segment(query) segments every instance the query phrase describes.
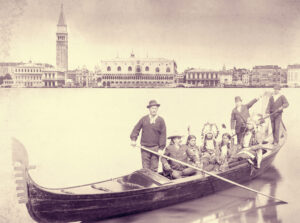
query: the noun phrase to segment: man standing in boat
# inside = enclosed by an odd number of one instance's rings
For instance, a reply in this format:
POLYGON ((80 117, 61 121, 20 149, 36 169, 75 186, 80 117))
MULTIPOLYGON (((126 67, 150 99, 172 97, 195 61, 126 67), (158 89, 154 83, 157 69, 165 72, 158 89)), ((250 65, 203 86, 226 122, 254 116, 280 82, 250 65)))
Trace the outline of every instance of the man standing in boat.
POLYGON ((240 144, 242 140, 243 134, 245 133, 246 129, 247 118, 248 119, 250 117, 249 110, 262 96, 260 96, 252 100, 248 103, 246 104, 242 104, 242 100, 240 96, 236 96, 235 98, 235 102, 236 106, 232 111, 231 116, 231 125, 232 135, 236 135, 237 137, 237 143, 240 144))
MULTIPOLYGON (((136 141, 138 137, 141 129, 142 130, 141 141, 141 145, 147 148, 156 152, 162 153, 162 151, 166 145, 166 127, 164 119, 157 114, 158 109, 160 106, 156 100, 151 100, 147 106, 149 110, 149 115, 143 116, 135 126, 130 136, 132 142, 131 145, 135 147, 136 145, 136 141)), ((151 169, 153 171, 158 172, 158 166, 159 158, 158 156, 147 151, 142 150, 141 152, 142 160, 142 164, 143 168, 151 169)))
POLYGON ((280 85, 275 85, 274 88, 274 92, 272 96, 270 97, 266 113, 271 115, 270 117, 271 121, 273 136, 273 144, 276 145, 278 144, 279 140, 279 134, 280 126, 282 122, 282 115, 283 109, 287 108, 289 105, 289 104, 285 96, 281 94, 280 93, 281 88, 280 85))

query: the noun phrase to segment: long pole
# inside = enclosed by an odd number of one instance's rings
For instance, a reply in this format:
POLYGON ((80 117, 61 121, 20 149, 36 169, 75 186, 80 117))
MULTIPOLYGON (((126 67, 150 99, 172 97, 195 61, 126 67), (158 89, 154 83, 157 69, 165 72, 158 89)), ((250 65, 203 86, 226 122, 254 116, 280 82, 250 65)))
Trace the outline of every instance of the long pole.
POLYGON ((268 195, 253 189, 240 184, 233 181, 227 179, 216 174, 212 173, 200 168, 178 160, 171 157, 165 155, 161 155, 158 153, 147 148, 140 146, 136 146, 139 148, 162 157, 173 161, 185 166, 196 169, 196 170, 201 171, 209 175, 214 177, 231 184, 239 187, 253 192, 264 196, 281 202, 287 204, 287 202, 277 198, 273 196, 268 195))
MULTIPOLYGON (((274 114, 278 112, 280 109, 277 110, 266 116, 259 119, 261 121, 262 121, 270 117, 274 114)), ((230 136, 233 137, 237 135, 237 133, 236 133, 232 135, 230 136)), ((260 123, 257 125, 261 125, 264 123, 260 123)), ((222 125, 225 127, 226 127, 224 124, 222 125)))

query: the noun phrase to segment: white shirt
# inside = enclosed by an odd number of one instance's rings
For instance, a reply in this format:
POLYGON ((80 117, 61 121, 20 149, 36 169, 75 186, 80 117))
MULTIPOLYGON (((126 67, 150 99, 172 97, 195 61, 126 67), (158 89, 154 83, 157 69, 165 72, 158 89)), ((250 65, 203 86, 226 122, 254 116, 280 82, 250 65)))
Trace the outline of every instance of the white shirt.
POLYGON ((243 147, 246 148, 250 146, 250 142, 252 135, 252 133, 251 132, 247 132, 244 137, 243 142, 243 147))
POLYGON ((149 116, 150 120, 150 124, 155 124, 156 118, 157 120, 158 115, 154 116, 154 117, 150 115, 149 116))
POLYGON ((278 94, 274 95, 276 94, 273 95, 274 101, 274 102, 282 95, 280 93, 278 94))

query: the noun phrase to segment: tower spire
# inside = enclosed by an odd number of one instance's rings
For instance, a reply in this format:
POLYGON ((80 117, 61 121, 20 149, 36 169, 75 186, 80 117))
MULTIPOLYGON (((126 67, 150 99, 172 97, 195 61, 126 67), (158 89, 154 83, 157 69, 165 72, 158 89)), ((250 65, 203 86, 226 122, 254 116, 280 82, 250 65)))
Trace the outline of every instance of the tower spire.
POLYGON ((63 4, 61 4, 61 10, 58 22, 57 26, 66 26, 64 14, 63 9, 63 4))
POLYGON ((61 8, 58 22, 57 26, 56 39, 56 67, 64 70, 64 71, 68 70, 68 37, 67 26, 65 20, 63 9, 63 4, 61 4, 61 8))

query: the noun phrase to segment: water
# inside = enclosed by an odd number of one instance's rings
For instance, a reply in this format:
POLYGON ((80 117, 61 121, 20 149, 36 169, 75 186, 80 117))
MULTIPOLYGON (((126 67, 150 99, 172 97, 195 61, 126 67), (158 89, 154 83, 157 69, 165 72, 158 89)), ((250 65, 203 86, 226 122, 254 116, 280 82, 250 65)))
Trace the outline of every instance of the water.
MULTIPOLYGON (((265 91, 271 89, 0 89, 0 139, 2 143, 0 161, 1 168, 0 173, 1 180, 0 187, 0 222, 33 222, 24 206, 17 203, 14 180, 11 162, 10 137, 14 136, 24 144, 28 151, 30 164, 36 165, 36 169, 31 171, 32 178, 39 184, 48 187, 62 187, 88 183, 126 174, 141 168, 140 152, 130 147, 129 135, 134 125, 143 114, 147 113, 146 105, 150 99, 156 99, 161 103, 160 114, 166 121, 168 134, 178 130, 186 135, 188 126, 192 127, 190 132, 200 137, 202 127, 205 122, 225 123, 229 127, 230 114, 234 104, 234 96, 239 95, 247 102, 265 91)), ((272 167, 262 176, 246 185, 267 194, 271 194, 289 202, 289 205, 274 205, 273 201, 236 187, 207 197, 153 211, 105 221, 102 222, 188 222, 192 223, 201 222, 299 222, 299 205, 300 191, 299 164, 300 153, 297 146, 300 121, 299 113, 300 109, 298 102, 299 89, 282 89, 290 103, 290 107, 284 112, 284 121, 288 131, 288 141, 277 157, 272 167)), ((261 112, 266 100, 262 100, 253 107, 252 112, 261 112)))

